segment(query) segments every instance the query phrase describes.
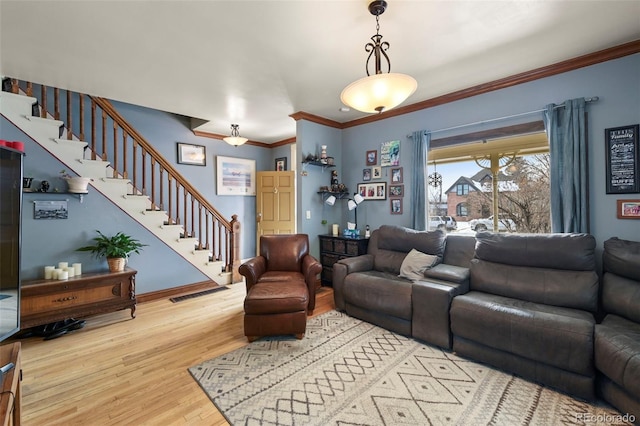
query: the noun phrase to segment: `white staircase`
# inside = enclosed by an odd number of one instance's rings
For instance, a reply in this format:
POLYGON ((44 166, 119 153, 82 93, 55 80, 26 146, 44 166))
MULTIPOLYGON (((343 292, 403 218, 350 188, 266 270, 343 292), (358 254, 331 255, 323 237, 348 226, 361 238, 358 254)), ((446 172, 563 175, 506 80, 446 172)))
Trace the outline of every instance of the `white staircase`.
POLYGON ((206 250, 196 250, 197 238, 180 238, 184 231, 181 225, 166 224, 169 219, 165 211, 151 210, 151 201, 146 195, 132 195, 133 189, 130 180, 106 176, 113 176, 113 170, 107 161, 88 159, 87 142, 64 139, 59 135, 60 128, 64 123, 58 120, 31 116, 32 106, 38 100, 32 97, 0 91, 0 113, 32 138, 65 165, 66 169, 73 171, 82 177, 92 178, 90 185, 109 199, 135 220, 141 224, 194 266, 220 285, 231 284, 231 273, 224 271, 224 262, 210 260, 210 253, 206 250))

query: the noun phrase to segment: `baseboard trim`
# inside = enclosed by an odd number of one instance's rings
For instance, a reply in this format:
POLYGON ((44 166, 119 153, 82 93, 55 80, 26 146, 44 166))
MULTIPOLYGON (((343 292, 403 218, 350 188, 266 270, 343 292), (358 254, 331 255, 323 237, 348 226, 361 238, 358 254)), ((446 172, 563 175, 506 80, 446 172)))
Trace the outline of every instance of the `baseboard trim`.
POLYGON ((214 281, 210 280, 200 282, 172 288, 155 291, 137 295, 137 303, 143 303, 163 299, 167 299, 189 293, 197 292, 214 288, 221 286, 214 281))

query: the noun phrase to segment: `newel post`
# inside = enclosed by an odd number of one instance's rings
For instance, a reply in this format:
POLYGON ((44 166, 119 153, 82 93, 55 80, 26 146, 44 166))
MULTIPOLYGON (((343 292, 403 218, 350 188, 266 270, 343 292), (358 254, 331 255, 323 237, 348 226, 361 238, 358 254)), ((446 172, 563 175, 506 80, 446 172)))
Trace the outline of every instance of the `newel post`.
POLYGON ((242 277, 239 272, 239 267, 241 263, 240 254, 240 243, 241 231, 240 233, 241 225, 237 219, 237 215, 232 215, 231 228, 230 248, 231 260, 232 283, 242 282, 242 277))

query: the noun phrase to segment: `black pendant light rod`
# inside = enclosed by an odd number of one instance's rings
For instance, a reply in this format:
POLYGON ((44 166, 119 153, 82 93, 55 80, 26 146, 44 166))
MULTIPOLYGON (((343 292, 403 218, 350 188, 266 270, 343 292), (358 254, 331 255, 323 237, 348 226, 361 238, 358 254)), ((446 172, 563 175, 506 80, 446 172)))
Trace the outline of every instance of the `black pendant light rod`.
POLYGON ((381 74, 381 59, 383 55, 386 60, 388 65, 387 73, 390 73, 390 59, 385 51, 391 46, 388 42, 381 42, 383 36, 379 32, 380 25, 379 24, 379 16, 386 10, 387 4, 385 0, 376 0, 369 4, 368 9, 372 15, 376 16, 376 34, 371 37, 372 43, 367 43, 365 46, 365 51, 370 52, 366 62, 366 71, 368 76, 370 76, 369 67, 369 63, 372 56, 374 56, 375 74, 381 74))

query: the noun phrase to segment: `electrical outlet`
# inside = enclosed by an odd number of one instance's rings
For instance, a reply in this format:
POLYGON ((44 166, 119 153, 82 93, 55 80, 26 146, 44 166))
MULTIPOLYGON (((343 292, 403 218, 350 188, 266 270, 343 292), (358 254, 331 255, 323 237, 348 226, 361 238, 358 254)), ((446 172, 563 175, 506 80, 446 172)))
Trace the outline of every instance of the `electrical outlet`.
POLYGON ((306 212, 306 219, 311 219, 311 212, 312 211, 308 210, 306 212))

